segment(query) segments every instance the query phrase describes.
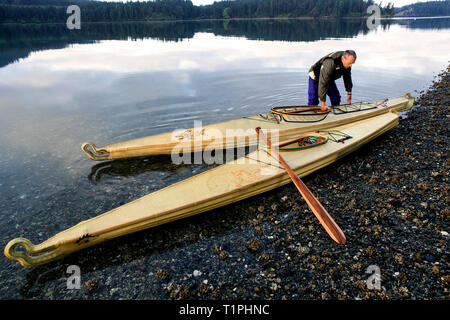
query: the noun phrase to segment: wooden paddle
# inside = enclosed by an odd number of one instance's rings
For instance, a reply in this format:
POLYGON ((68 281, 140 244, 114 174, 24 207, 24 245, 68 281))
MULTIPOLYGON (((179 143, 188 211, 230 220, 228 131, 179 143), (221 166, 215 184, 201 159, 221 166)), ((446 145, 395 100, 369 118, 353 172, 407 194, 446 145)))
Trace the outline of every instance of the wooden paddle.
POLYGON ((277 151, 276 149, 272 148, 271 144, 269 140, 262 131, 260 127, 255 128, 257 133, 265 142, 268 148, 283 166, 287 172, 289 176, 296 186, 302 196, 305 200, 308 205, 319 221, 333 240, 342 245, 346 243, 346 239, 344 234, 336 223, 318 200, 284 160, 277 151))

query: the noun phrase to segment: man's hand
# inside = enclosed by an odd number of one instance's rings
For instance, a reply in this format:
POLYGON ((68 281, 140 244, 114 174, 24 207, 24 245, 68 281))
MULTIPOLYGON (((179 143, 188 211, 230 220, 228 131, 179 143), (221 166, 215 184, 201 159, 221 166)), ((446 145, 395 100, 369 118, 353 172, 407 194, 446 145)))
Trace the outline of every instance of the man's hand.
POLYGON ((351 92, 347 92, 347 103, 350 104, 351 104, 352 97, 352 93, 351 92))
POLYGON ((321 110, 322 112, 326 112, 330 110, 330 109, 325 103, 325 101, 321 101, 321 110))

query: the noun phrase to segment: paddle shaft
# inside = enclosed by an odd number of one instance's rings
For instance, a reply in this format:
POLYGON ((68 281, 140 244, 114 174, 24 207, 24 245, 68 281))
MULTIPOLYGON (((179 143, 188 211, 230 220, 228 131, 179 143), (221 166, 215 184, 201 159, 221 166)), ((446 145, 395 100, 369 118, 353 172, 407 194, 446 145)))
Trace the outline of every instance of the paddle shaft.
POLYGON ((340 244, 345 244, 346 240, 345 235, 323 206, 321 204, 318 200, 284 160, 277 151, 276 149, 272 148, 271 144, 269 140, 262 131, 260 127, 255 129, 258 135, 265 140, 266 145, 272 153, 278 160, 283 166, 287 172, 289 176, 296 186, 298 190, 310 208, 324 228, 333 240, 340 244))

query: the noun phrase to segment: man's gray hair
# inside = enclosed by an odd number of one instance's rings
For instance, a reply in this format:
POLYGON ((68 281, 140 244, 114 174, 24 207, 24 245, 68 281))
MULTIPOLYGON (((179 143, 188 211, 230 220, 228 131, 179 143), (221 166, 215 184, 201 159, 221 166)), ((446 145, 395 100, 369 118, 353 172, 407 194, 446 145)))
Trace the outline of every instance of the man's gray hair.
POLYGON ((355 51, 353 50, 346 50, 343 55, 347 58, 349 55, 354 57, 355 61, 356 61, 357 56, 355 51))

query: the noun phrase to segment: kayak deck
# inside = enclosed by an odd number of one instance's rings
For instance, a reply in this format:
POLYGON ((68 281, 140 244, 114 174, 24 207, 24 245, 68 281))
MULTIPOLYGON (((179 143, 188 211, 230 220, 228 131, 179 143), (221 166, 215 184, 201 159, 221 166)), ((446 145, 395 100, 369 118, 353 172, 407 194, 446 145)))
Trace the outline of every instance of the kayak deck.
MULTIPOLYGON (((18 238, 11 240, 5 248, 4 253, 9 258, 18 260, 24 266, 35 266, 59 259, 75 251, 127 234, 190 216, 238 201, 284 185, 291 181, 283 167, 265 150, 260 149, 243 157, 227 163, 157 191, 93 218, 83 221, 37 245, 33 245, 28 239, 18 238), (19 246, 25 247, 26 251, 15 250, 19 246)), ((331 163, 357 149, 371 140, 396 126, 400 120, 398 114, 389 112, 378 116, 332 128, 353 137, 343 142, 332 141, 307 149, 284 153, 283 157, 289 166, 301 177, 309 174, 331 163)))
POLYGON ((91 159, 99 161, 161 154, 186 153, 197 152, 207 149, 223 149, 248 146, 256 144, 257 137, 254 128, 258 126, 267 131, 270 139, 271 131, 277 131, 280 141, 294 138, 296 134, 310 131, 321 130, 361 120, 388 112, 397 112, 411 109, 415 99, 408 93, 401 97, 377 101, 338 106, 326 115, 319 111, 317 115, 312 115, 297 117, 292 109, 305 107, 282 107, 290 113, 280 113, 281 118, 277 118, 277 114, 271 112, 218 123, 154 135, 111 144, 100 148, 89 142, 84 143, 81 148, 91 159), (301 121, 294 121, 293 118, 301 121))

